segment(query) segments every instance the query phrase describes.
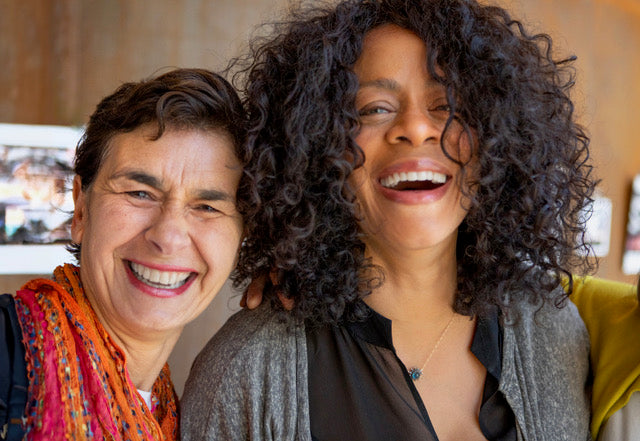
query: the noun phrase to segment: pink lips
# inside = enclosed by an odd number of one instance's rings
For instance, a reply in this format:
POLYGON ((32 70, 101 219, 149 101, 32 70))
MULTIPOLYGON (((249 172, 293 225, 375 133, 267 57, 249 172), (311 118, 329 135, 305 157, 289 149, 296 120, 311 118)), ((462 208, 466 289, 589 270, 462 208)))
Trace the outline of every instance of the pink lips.
MULTIPOLYGON (((178 296, 186 291, 195 280, 195 273, 193 273, 183 285, 173 289, 152 287, 144 283, 137 278, 129 266, 129 263, 125 261, 125 268, 127 276, 131 284, 141 291, 154 297, 168 298, 178 296)), ((175 271, 188 272, 191 270, 182 268, 144 264, 145 266, 163 271, 175 271)))

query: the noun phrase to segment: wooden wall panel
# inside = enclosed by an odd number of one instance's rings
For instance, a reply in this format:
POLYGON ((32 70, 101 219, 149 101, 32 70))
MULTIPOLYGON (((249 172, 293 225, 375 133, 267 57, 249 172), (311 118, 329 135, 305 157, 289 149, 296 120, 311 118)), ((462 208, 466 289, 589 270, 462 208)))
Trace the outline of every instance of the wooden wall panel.
POLYGON ((585 125, 591 137, 591 146, 596 176, 602 180, 599 189, 603 195, 612 199, 613 211, 610 253, 599 261, 598 276, 636 283, 637 276, 623 274, 621 268, 632 179, 640 170, 640 145, 637 134, 640 126, 640 117, 637 109, 640 102, 640 3, 636 0, 512 0, 500 2, 524 17, 534 28, 551 34, 560 54, 574 54, 578 56, 577 67, 577 84, 575 98, 580 121, 585 125))
POLYGON ((0 0, 0 55, 5 62, 0 74, 0 122, 62 124, 83 124, 98 100, 123 82, 141 79, 166 68, 198 66, 221 70, 231 56, 237 54, 256 25, 277 13, 286 2, 262 0, 203 0, 161 1, 139 0, 58 0, 0 0))
POLYGON ((69 124, 70 120, 68 110, 69 102, 75 102, 76 66, 80 56, 75 45, 77 30, 78 8, 74 1, 51 2, 40 0, 11 1, 0 0, 0 55, 4 65, 0 72, 0 121, 7 122, 69 124))
MULTIPOLYGON (((286 5, 288 0, 6 0, 0 0, 0 57, 4 64, 0 72, 0 122, 63 124, 79 125, 85 122, 98 100, 123 82, 140 79, 167 67, 198 66, 219 69, 246 44, 247 35, 258 24, 277 14, 286 5)), ((502 0, 536 28, 550 32, 561 52, 578 54, 578 87, 575 95, 578 114, 592 136, 592 148, 602 192, 613 200, 614 206, 611 250, 608 257, 601 259, 598 275, 632 282, 636 277, 623 275, 620 269, 631 181, 632 177, 640 171, 640 151, 637 134, 640 124, 637 109, 640 99, 640 3, 636 0, 502 0)), ((199 348, 237 306, 237 298, 226 288, 195 324, 188 326, 171 359, 177 387, 180 391, 191 360, 199 348)), ((0 277, 1 291, 11 291, 30 276, 0 277)))
POLYGON ((602 262, 601 273, 613 278, 632 280, 636 277, 623 276, 621 272, 623 246, 626 234, 626 227, 632 179, 640 170, 640 145, 638 137, 640 118, 637 110, 640 100, 640 11, 636 8, 632 14, 626 7, 619 8, 607 3, 599 3, 594 9, 596 38, 594 38, 593 74, 594 80, 589 92, 596 98, 594 105, 595 118, 592 127, 595 159, 599 167, 598 174, 602 179, 602 191, 614 200, 612 243, 612 251, 608 259, 602 262))

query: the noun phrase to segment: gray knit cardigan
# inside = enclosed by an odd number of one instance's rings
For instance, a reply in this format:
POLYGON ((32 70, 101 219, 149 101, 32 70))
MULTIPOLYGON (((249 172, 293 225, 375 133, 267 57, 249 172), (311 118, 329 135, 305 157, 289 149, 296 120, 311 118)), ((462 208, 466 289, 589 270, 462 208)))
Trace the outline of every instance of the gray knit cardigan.
MULTIPOLYGON (((311 441, 307 381, 307 353, 304 325, 290 326, 280 322, 266 306, 252 311, 243 310, 233 316, 209 342, 194 362, 181 403, 181 433, 183 441, 216 440, 290 440, 311 441)), ((589 440, 589 403, 587 387, 589 343, 587 332, 574 305, 569 302, 562 310, 547 304, 541 308, 523 303, 512 309, 519 318, 512 324, 503 324, 503 348, 502 375, 499 386, 516 415, 518 440, 537 441, 589 440)))

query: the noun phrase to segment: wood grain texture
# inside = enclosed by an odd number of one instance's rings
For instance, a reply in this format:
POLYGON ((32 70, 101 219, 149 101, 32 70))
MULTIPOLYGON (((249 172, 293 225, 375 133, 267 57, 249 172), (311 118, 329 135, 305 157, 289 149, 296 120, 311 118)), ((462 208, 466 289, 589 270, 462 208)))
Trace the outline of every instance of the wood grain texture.
MULTIPOLYGON (((76 125, 85 123, 98 100, 123 82, 140 79, 167 68, 199 66, 219 70, 247 44, 247 37, 258 24, 276 16, 288 0, 0 0, 0 59, 4 62, 0 71, 0 122, 76 125)), ((535 29, 552 34, 559 54, 577 54, 577 85, 574 96, 580 121, 587 127, 592 139, 592 150, 602 193, 613 200, 613 218, 610 253, 601 259, 598 275, 623 281, 634 282, 636 277, 622 275, 621 264, 632 176, 640 172, 640 113, 637 109, 640 102, 640 0, 503 0, 502 4, 506 5, 535 29)), ((237 298, 230 300, 231 292, 226 289, 198 321, 187 329, 171 358, 177 386, 180 391, 192 358, 206 340, 236 307, 237 298)), ((4 290, 14 290, 27 276, 1 276, 0 283, 4 290)))

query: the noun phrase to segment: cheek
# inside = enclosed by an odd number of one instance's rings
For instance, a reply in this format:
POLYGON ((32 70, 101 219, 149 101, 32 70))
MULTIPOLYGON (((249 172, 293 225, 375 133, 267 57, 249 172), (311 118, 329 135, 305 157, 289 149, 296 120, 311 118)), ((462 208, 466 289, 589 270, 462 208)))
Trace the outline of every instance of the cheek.
POLYGON ((471 162, 476 153, 477 139, 473 131, 469 132, 463 129, 463 127, 459 124, 455 124, 446 132, 445 145, 448 146, 447 151, 453 158, 466 165, 472 165, 471 162))
MULTIPOLYGON (((237 260, 237 256, 242 237, 243 229, 243 225, 241 221, 237 220, 230 221, 212 227, 207 227, 198 234, 199 240, 198 245, 199 249, 203 251, 206 260, 209 267, 214 269, 214 272, 219 271, 231 271, 235 266, 237 260)), ((228 275, 224 274, 225 280, 228 275)))
POLYGON ((372 181, 365 165, 355 170, 350 177, 349 182, 355 194, 355 213, 361 228, 365 228, 366 224, 370 225, 373 218, 376 218, 377 208, 375 193, 375 183, 372 181))
POLYGON ((471 138, 466 132, 461 136, 460 145, 460 159, 464 166, 465 170, 464 183, 464 189, 474 195, 477 187, 477 183, 480 173, 480 166, 478 156, 477 140, 474 133, 471 138))
POLYGON ((94 252, 101 252, 105 254, 110 254, 120 247, 127 245, 145 231, 150 222, 148 213, 142 212, 124 207, 118 204, 103 203, 92 206, 86 219, 83 235, 83 256, 86 246, 90 245, 94 252))
POLYGON ((477 161, 475 160, 477 156, 477 139, 474 132, 470 133, 462 131, 460 138, 460 160, 464 163, 469 165, 471 169, 475 168, 477 161))
POLYGON ((350 175, 348 181, 349 184, 352 188, 358 200, 362 197, 363 187, 366 181, 367 177, 365 166, 361 166, 353 171, 350 175))
POLYGON ((374 145, 375 139, 379 136, 374 128, 367 126, 361 128, 359 134, 355 137, 355 141, 365 155, 365 165, 366 163, 367 155, 371 155, 374 145))

